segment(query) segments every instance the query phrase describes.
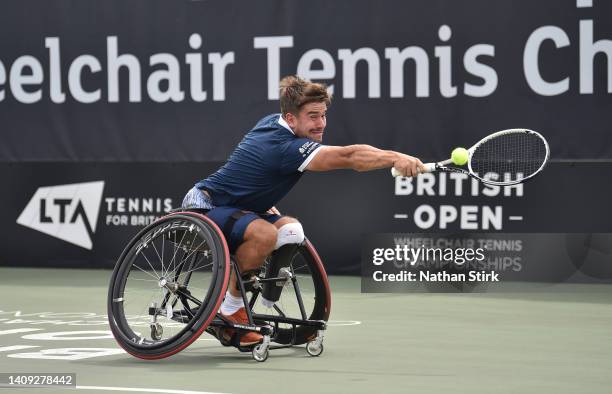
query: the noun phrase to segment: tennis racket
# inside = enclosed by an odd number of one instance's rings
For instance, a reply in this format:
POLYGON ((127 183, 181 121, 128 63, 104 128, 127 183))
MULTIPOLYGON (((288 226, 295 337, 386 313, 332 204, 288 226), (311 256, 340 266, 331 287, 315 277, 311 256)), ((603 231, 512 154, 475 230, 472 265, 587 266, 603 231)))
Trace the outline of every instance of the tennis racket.
MULTIPOLYGON (((518 184, 532 178, 543 170, 550 156, 549 146, 545 138, 538 132, 526 129, 509 129, 494 133, 484 138, 467 150, 468 154, 467 170, 457 166, 453 167, 448 166, 454 162, 450 159, 435 163, 424 163, 427 172, 442 171, 464 173, 486 184, 502 186, 518 184)), ((390 169, 394 177, 401 176, 400 172, 394 168, 390 169)))

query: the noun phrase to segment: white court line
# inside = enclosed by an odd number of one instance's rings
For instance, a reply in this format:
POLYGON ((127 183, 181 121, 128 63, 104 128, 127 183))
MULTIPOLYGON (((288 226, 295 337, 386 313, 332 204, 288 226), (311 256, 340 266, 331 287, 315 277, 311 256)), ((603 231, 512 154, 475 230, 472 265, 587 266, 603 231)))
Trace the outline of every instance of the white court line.
POLYGON ((8 352, 13 351, 39 347, 40 346, 26 345, 16 345, 12 346, 0 347, 0 352, 8 352))
POLYGON ((519 221, 523 220, 523 217, 521 216, 509 216, 509 220, 515 221, 519 221))
POLYGON ((335 321, 331 320, 327 322, 327 326, 345 326, 360 325, 361 323, 361 321, 335 321))
POLYGON ((37 328, 18 328, 20 329, 16 329, 4 330, 0 331, 0 335, 6 335, 20 333, 36 331, 39 331, 43 329, 37 328))
POLYGON ((180 394, 229 394, 227 393, 210 392, 196 391, 180 390, 166 389, 144 388, 119 387, 97 386, 85 386, 77 385, 75 389, 90 390, 98 390, 115 391, 138 392, 157 393, 180 394))
POLYGON ((406 214, 394 214, 394 218, 397 219, 407 219, 408 217, 408 215, 406 214))

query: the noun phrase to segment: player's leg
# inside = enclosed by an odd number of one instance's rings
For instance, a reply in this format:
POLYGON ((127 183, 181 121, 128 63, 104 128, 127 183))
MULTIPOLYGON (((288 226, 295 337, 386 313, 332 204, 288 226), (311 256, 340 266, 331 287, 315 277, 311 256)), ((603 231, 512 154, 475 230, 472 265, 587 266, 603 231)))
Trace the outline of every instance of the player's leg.
MULTIPOLYGON (((331 305, 331 297, 329 285, 323 264, 314 248, 306 239, 301 225, 297 219, 286 216, 273 218, 263 217, 272 222, 278 230, 277 243, 266 268, 266 276, 284 278, 290 275, 296 281, 288 280, 282 288, 274 283, 264 283, 262 293, 258 300, 263 306, 254 305, 255 312, 268 315, 280 315, 298 319, 321 320, 328 321, 331 305)), ((322 344, 319 338, 320 328, 307 325, 299 326, 281 323, 276 328, 274 341, 283 344, 297 344, 310 343, 314 353, 308 353, 318 355, 322 350, 322 344)))
MULTIPOLYGON (((230 207, 216 207, 209 211, 206 216, 213 220, 222 230, 225 236, 231 254, 233 254, 241 271, 245 272, 259 268, 264 262, 266 258, 276 247, 277 233, 277 229, 271 222, 277 220, 278 216, 272 219, 266 216, 265 220, 253 212, 243 211, 239 209, 230 207)), ((232 280, 232 284, 230 288, 232 295, 237 296, 240 294, 236 286, 236 281, 232 280)))
MULTIPOLYGON (((262 266, 266 258, 273 250, 276 243, 277 231, 273 225, 262 219, 257 219, 250 222, 247 226, 242 237, 243 241, 236 250, 235 257, 241 272, 247 272, 258 268, 262 266)), ((238 289, 235 271, 232 271, 232 276, 230 279, 230 286, 220 310, 223 315, 229 320, 241 324, 248 324, 248 318, 242 296, 238 289)), ((249 346, 258 343, 262 340, 262 336, 255 332, 246 332, 240 338, 240 346, 249 346)), ((225 330, 226 339, 234 333, 230 330, 225 330)), ((237 222, 237 231, 241 233, 241 224, 237 222)))
MULTIPOLYGON (((235 208, 225 207, 216 207, 206 215, 213 220, 222 228, 230 249, 233 254, 241 272, 246 272, 260 267, 264 262, 267 256, 273 251, 276 244, 277 231, 275 226, 251 212, 244 212, 235 208)), ((238 289, 236 274, 232 271, 229 287, 220 309, 221 314, 228 320, 241 324, 249 324, 242 295, 238 289)), ((253 332, 245 332, 239 339, 241 346, 249 346, 260 342, 262 338, 260 334, 253 332)), ((234 334, 233 330, 224 330, 222 334, 226 340, 234 334)))
MULTIPOLYGON (((271 221, 274 220, 273 224, 277 230, 277 239, 266 274, 267 278, 274 277, 278 277, 281 270, 289 266, 296 251, 298 246, 303 243, 305 236, 302 226, 297 219, 288 216, 284 216, 279 218, 266 218, 271 221)), ((261 301, 265 307, 270 308, 278 301, 283 288, 278 286, 274 283, 268 283, 263 286, 261 301)))
POLYGON ((304 231, 301 224, 297 219, 289 216, 283 216, 272 214, 264 214, 260 216, 268 222, 273 224, 278 231, 277 234, 277 241, 273 250, 277 250, 283 246, 289 244, 300 244, 305 240, 304 231))
MULTIPOLYGON (((247 225, 242 238, 242 242, 235 251, 235 257, 241 272, 246 272, 254 270, 262 266, 265 260, 272 252, 275 248, 277 241, 277 230, 275 226, 262 219, 255 219, 247 225)), ((232 279, 230 291, 233 296, 239 296, 240 293, 237 287, 236 277, 232 279)), ((240 232, 240 227, 236 230, 240 232)))
POLYGON ((278 229, 279 229, 286 224, 291 223, 299 223, 298 220, 292 217, 288 216, 282 216, 278 217, 278 215, 270 215, 270 219, 265 218, 274 224, 274 226, 278 229))

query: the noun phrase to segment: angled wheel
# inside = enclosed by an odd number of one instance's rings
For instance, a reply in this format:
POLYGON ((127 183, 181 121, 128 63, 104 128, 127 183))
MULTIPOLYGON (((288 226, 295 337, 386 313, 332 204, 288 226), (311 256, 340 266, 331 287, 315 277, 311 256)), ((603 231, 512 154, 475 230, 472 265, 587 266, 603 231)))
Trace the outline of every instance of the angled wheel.
MULTIPOLYGON (((271 308, 264 307, 258 299, 253 308, 255 313, 283 316, 298 319, 321 320, 325 321, 329 319, 331 304, 331 294, 327 276, 320 258, 310 241, 306 240, 296 251, 288 268, 293 279, 287 281, 282 291, 279 301, 271 308), (304 314, 300 307, 297 294, 300 294, 304 314)), ((317 328, 301 325, 294 326, 290 324, 279 323, 275 328, 273 341, 282 344, 291 344, 298 345, 306 343, 314 339, 317 335, 317 328)), ((274 322, 267 323, 274 326, 274 322)))
POLYGON ((162 218, 143 229, 127 246, 119 258, 112 275, 108 296, 108 313, 111 330, 119 345, 132 355, 145 359, 157 359, 167 357, 180 351, 197 339, 211 322, 220 306, 229 281, 229 251, 220 229, 206 216, 192 212, 179 212, 162 218))
POLYGON ((263 348, 259 345, 254 347, 252 351, 252 355, 253 359, 259 362, 264 362, 268 359, 269 355, 269 350, 267 347, 263 348))
POLYGON ((324 347, 322 343, 318 343, 315 341, 310 341, 309 343, 308 341, 306 348, 307 352, 310 356, 317 357, 321 355, 323 353, 324 347))

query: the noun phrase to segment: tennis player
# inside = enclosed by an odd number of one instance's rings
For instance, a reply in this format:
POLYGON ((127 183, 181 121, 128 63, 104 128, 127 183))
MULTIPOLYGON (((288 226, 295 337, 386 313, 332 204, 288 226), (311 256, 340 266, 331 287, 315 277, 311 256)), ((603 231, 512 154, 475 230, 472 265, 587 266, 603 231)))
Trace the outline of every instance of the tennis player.
MULTIPOLYGON (((268 255, 288 245, 298 244, 304 241, 304 232, 301 224, 294 218, 281 215, 274 206, 288 193, 306 171, 327 171, 341 169, 366 171, 393 167, 403 175, 414 176, 424 169, 421 161, 415 157, 392 151, 378 149, 368 145, 326 146, 321 144, 325 130, 327 109, 332 101, 325 85, 308 81, 296 76, 287 76, 280 81, 280 114, 271 114, 258 121, 237 146, 225 164, 213 174, 197 183, 187 194, 183 202, 183 208, 204 208, 210 210, 207 214, 222 230, 242 273, 260 268, 268 255)), ((220 310, 225 319, 242 324, 249 324, 245 308, 232 271, 231 281, 220 310)), ((254 332, 245 332, 239 339, 240 346, 249 346, 260 342, 263 336, 254 332)), ((266 307, 272 307, 275 301, 274 296, 269 296, 264 289, 262 301, 266 307)), ((234 332, 228 329, 221 332, 227 341, 234 332)))

